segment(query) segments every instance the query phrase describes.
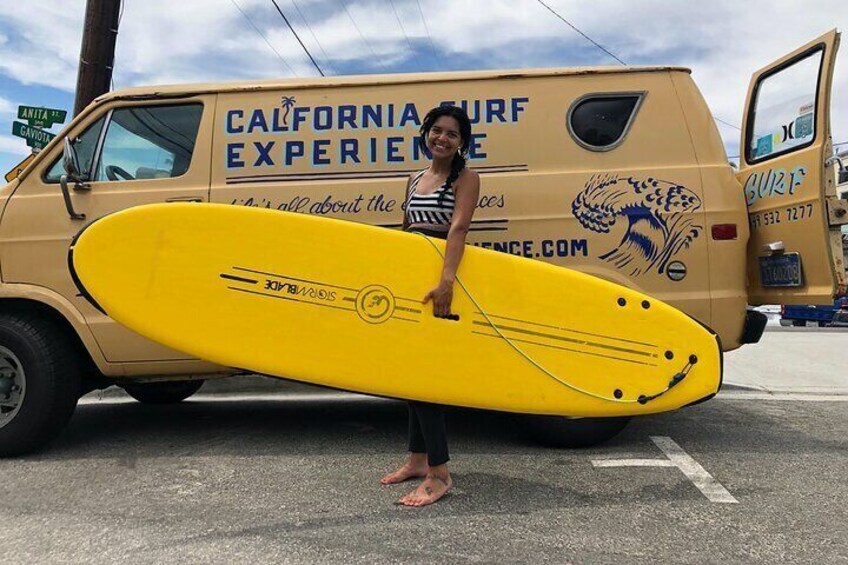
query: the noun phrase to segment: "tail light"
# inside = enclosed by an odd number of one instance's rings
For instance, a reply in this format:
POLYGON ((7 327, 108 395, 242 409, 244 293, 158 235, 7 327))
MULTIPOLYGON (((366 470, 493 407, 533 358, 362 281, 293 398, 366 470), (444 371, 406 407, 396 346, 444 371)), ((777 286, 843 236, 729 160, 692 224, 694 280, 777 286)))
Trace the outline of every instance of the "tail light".
POLYGON ((712 238, 715 240, 733 240, 737 239, 737 224, 714 224, 711 229, 712 238))

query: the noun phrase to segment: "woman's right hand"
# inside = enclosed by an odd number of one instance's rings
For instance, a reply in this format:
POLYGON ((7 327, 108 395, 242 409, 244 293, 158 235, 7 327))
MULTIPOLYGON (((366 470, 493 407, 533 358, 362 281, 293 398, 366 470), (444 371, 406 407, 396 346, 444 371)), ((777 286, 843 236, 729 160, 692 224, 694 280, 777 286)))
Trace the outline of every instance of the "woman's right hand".
POLYGON ((452 301, 453 289, 453 284, 443 281, 438 286, 427 293, 423 300, 423 304, 426 304, 432 300, 433 304, 433 316, 441 318, 447 318, 451 313, 450 309, 452 301))

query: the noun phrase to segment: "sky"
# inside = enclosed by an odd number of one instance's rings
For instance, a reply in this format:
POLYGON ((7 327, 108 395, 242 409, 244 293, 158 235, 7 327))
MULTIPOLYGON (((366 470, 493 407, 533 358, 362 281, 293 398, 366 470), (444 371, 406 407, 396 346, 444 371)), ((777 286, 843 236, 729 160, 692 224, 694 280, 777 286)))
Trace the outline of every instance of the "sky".
MULTIPOLYGON (((833 28, 848 29, 848 13, 842 0, 717 0, 694 2, 687 0, 543 0, 571 27, 537 0, 275 0, 326 75, 340 75, 463 70, 621 65, 616 58, 630 65, 669 65, 689 67, 716 119, 729 156, 738 155, 742 111, 751 73, 833 28)), ((318 73, 271 0, 125 0, 118 36, 113 81, 116 89, 133 86, 314 76, 318 73)), ((72 113, 86 0, 39 0, 33 7, 9 0, 0 0, 0 172, 5 173, 30 152, 24 141, 10 134, 19 104, 65 109, 72 113)), ((832 122, 834 143, 848 142, 848 53, 844 44, 833 83, 832 122)))

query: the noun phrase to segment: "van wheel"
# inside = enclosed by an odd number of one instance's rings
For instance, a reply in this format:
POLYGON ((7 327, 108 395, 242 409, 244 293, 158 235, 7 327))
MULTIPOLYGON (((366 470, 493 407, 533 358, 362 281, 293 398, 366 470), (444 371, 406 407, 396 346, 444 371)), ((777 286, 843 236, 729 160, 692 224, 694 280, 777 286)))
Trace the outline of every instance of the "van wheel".
POLYGON ((190 381, 160 382, 129 384, 123 385, 124 390, 132 397, 141 403, 150 404, 171 404, 178 403, 190 397, 200 389, 205 380, 192 380, 190 381))
POLYGON ((78 401, 81 379, 81 364, 77 352, 64 333, 46 320, 18 314, 0 314, 0 456, 4 457, 24 454, 40 448, 58 435, 72 415, 78 401))
POLYGON ((525 419, 525 426, 527 431, 533 439, 539 443, 550 447, 571 448, 590 447, 607 441, 623 430, 631 418, 627 417, 592 418, 572 418, 556 416, 547 416, 527 415, 525 419))

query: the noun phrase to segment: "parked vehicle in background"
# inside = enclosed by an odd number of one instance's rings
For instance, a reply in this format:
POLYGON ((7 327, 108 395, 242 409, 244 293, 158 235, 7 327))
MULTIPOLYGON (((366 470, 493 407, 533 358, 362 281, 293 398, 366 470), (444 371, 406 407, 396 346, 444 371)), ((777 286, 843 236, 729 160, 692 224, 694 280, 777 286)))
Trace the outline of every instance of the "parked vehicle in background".
POLYGON ((820 327, 830 326, 836 313, 842 309, 848 309, 848 297, 841 297, 836 299, 832 305, 782 305, 780 323, 783 326, 804 326, 811 323, 820 327))
MULTIPOLYGON (((821 327, 831 326, 848 325, 848 297, 840 297, 835 300, 833 304, 815 305, 782 305, 780 322, 781 326, 803 326, 812 323, 821 327)), ((837 154, 833 167, 838 185, 836 191, 839 199, 848 199, 848 150, 837 154)), ((842 246, 845 263, 848 267, 848 225, 843 225, 841 229, 842 233, 842 246)))
POLYGON ((831 327, 848 327, 848 305, 845 305, 839 310, 835 312, 833 318, 831 322, 831 327))

